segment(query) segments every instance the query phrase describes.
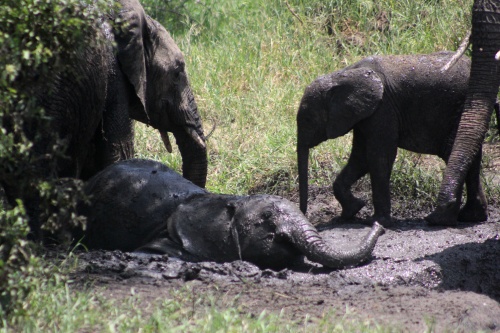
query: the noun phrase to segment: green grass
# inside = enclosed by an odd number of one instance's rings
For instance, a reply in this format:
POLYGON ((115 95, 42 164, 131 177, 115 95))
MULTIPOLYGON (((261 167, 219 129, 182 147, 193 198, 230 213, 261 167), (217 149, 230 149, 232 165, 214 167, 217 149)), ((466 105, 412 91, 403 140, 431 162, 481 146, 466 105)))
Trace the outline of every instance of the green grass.
MULTIPOLYGON (((289 175, 289 187, 294 188, 297 178, 295 149, 296 141, 295 116, 304 88, 318 76, 342 68, 368 55, 381 54, 427 53, 448 49, 455 49, 469 27, 471 1, 288 1, 296 16, 288 9, 285 1, 216 1, 208 0, 200 3, 188 2, 184 10, 191 15, 191 25, 172 31, 174 37, 185 55, 191 81, 207 133, 215 125, 215 130, 208 142, 210 159, 208 181, 209 191, 244 194, 272 175, 280 173, 289 175)), ((341 169, 350 150, 350 136, 323 143, 312 152, 311 161, 312 184, 323 186, 331 184, 334 174, 341 169)), ((179 155, 167 156, 157 133, 138 124, 137 144, 139 156, 161 160, 179 170, 181 162, 179 155)))
MULTIPOLYGON (((304 88, 318 76, 342 68, 368 55, 387 54, 427 53, 456 48, 470 26, 470 11, 472 0, 378 0, 289 0, 291 11, 284 0, 223 0, 188 1, 176 9, 180 16, 164 10, 166 1, 142 0, 143 4, 150 6, 152 16, 161 17, 185 55, 191 82, 207 133, 215 125, 214 131, 208 142, 209 160, 208 189, 214 192, 244 194, 255 188, 266 188, 266 182, 277 177, 291 189, 296 188, 296 133, 295 116, 304 88)), ((339 321, 330 314, 301 322, 289 322, 277 314, 262 313, 255 318, 239 312, 234 304, 219 305, 208 295, 195 296, 189 289, 173 292, 170 298, 151 305, 145 313, 136 303, 141 301, 133 295, 124 301, 104 299, 101 295, 69 290, 66 283, 52 284, 41 279, 41 283, 26 302, 25 315, 7 319, 1 332, 207 332, 352 332, 367 331, 382 332, 390 330, 348 319, 339 321), (194 312, 192 304, 199 304, 194 312)), ((430 168, 412 153, 399 154, 393 175, 394 192, 429 199, 429 191, 437 191, 440 179, 440 168, 430 168)), ((311 152, 310 183, 319 186, 329 186, 349 155, 351 134, 323 143, 311 152)), ((170 155, 165 152, 158 132, 141 124, 137 124, 136 149, 139 157, 159 160, 180 171, 181 159, 177 149, 170 155)))
POLYGON ((129 295, 109 299, 103 294, 95 292, 92 288, 76 291, 63 282, 55 282, 51 279, 42 279, 26 301, 25 314, 4 322, 5 327, 0 327, 0 333, 61 332, 110 332, 139 332, 143 333, 166 332, 339 332, 391 332, 390 327, 381 327, 369 320, 361 321, 347 309, 345 314, 341 316, 329 311, 319 318, 313 318, 305 314, 299 319, 292 320, 283 313, 269 313, 264 310, 256 314, 246 313, 238 304, 238 297, 221 297, 221 291, 216 291, 199 294, 195 288, 185 287, 178 290, 170 290, 166 296, 145 300, 131 288, 129 295))

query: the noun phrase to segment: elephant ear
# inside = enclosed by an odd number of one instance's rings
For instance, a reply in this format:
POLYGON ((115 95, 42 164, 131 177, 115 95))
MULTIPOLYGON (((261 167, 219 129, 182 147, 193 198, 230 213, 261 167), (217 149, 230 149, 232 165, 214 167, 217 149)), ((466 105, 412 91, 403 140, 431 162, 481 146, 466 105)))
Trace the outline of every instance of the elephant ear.
POLYGON ((240 241, 238 226, 235 219, 235 216, 237 208, 240 205, 237 199, 235 200, 230 200, 226 205, 227 216, 228 216, 230 222, 230 226, 229 230, 231 239, 234 243, 239 260, 243 260, 242 257, 242 252, 241 248, 240 241))
POLYGON ((382 99, 384 88, 382 80, 376 72, 369 68, 362 67, 349 69, 334 73, 331 78, 331 87, 328 92, 327 103, 327 138, 332 139, 344 135, 352 129, 357 122, 372 115, 379 105, 382 99))
POLYGON ((146 118, 149 120, 146 109, 146 58, 145 39, 149 38, 150 34, 145 13, 143 8, 137 0, 120 0, 121 8, 116 21, 115 34, 115 38, 117 45, 117 58, 122 71, 133 86, 137 97, 140 101, 142 111, 146 114, 146 118))

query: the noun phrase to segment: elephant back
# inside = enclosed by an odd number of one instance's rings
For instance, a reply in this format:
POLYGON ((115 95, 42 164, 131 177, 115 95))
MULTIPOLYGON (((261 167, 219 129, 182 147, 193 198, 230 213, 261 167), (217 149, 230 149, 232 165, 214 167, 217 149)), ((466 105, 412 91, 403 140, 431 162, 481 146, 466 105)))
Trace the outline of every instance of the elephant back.
POLYGON ((112 250, 132 251, 150 241, 151 231, 157 229, 166 224, 168 217, 176 210, 177 206, 192 196, 208 193, 206 191, 190 182, 174 171, 159 162, 148 160, 132 159, 113 164, 90 179, 85 187, 85 191, 89 198, 89 204, 82 205, 80 212, 87 217, 87 228, 83 242, 90 248, 98 248, 112 250))
POLYGON ((426 95, 438 92, 442 93, 449 90, 458 89, 461 96, 467 88, 471 63, 470 59, 464 56, 459 59, 456 64, 447 71, 445 75, 440 71, 455 54, 450 51, 442 51, 429 54, 396 55, 376 56, 367 57, 349 68, 367 67, 372 69, 382 77, 387 88, 394 94, 403 94, 403 97, 414 98, 415 93, 426 95))
POLYGON ((444 73, 440 71, 453 56, 454 52, 444 51, 430 54, 396 55, 370 57, 359 62, 377 71, 384 80, 384 108, 381 109, 384 113, 375 114, 373 119, 384 119, 388 109, 397 114, 399 127, 398 140, 398 147, 404 149, 419 153, 437 155, 444 158, 450 146, 462 112, 467 90, 470 73, 470 59, 466 57, 461 57, 456 64, 444 73), (379 114, 381 118, 374 118, 379 114))

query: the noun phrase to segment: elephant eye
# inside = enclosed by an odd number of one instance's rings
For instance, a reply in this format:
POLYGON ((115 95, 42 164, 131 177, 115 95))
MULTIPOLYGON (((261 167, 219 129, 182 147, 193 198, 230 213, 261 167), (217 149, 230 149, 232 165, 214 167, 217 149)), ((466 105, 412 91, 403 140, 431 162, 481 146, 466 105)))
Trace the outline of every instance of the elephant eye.
POLYGON ((269 211, 264 211, 261 216, 262 216, 263 219, 268 219, 272 216, 272 212, 268 210, 269 211))
POLYGON ((180 75, 181 75, 180 71, 175 71, 177 72, 174 72, 173 76, 175 81, 178 81, 180 79, 180 75))

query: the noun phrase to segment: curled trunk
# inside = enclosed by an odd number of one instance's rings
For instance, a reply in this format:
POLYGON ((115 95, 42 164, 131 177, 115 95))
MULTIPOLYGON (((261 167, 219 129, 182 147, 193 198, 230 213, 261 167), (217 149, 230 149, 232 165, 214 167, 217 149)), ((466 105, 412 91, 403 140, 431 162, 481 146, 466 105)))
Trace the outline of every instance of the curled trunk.
POLYGON ((340 268, 358 265, 370 259, 373 250, 379 236, 384 233, 384 229, 379 223, 375 222, 371 230, 363 239, 357 247, 350 249, 335 249, 326 243, 314 227, 306 220, 289 232, 283 232, 289 236, 291 242, 310 260, 321 264, 326 267, 333 268, 340 268))

